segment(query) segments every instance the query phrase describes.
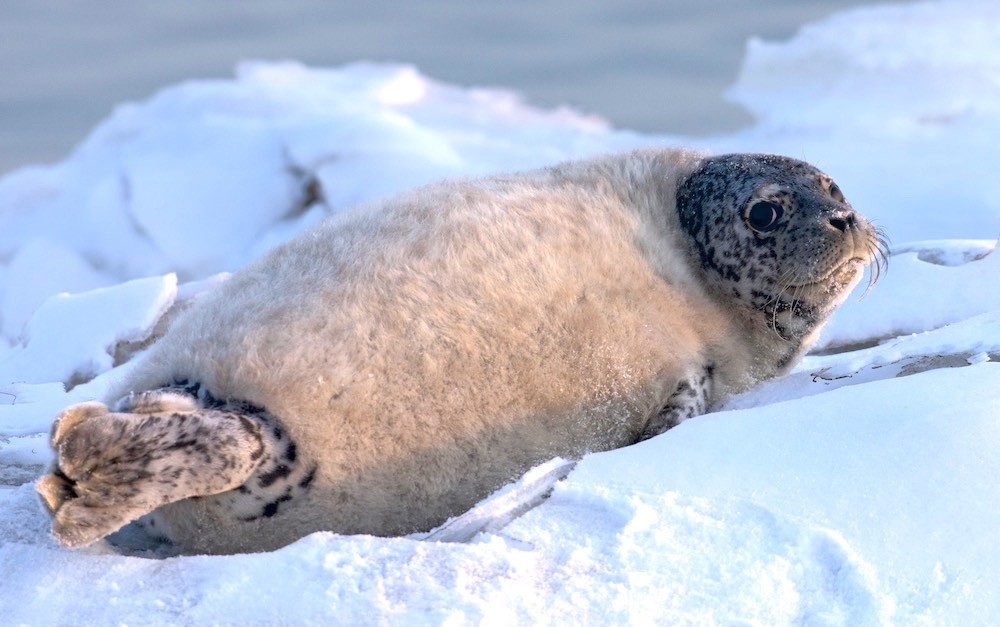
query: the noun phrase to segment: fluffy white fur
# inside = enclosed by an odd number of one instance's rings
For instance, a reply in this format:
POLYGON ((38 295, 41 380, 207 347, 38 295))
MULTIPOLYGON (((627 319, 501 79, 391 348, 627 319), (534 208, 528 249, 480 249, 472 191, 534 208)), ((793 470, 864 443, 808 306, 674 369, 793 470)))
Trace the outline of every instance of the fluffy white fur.
POLYGON ((703 292, 672 206, 676 183, 698 164, 699 154, 665 149, 576 163, 531 173, 435 184, 334 218, 241 271, 182 316, 106 400, 183 379, 198 380, 216 396, 248 400, 280 418, 303 453, 319 461, 319 474, 308 498, 290 504, 291 514, 233 527, 228 520, 215 520, 210 504, 185 500, 163 510, 178 541, 206 550, 279 546, 318 528, 384 535, 426 530, 467 509, 486 494, 543 460, 630 444, 691 368, 707 359, 718 364, 716 392, 743 385, 755 354, 754 337, 735 327, 732 316, 703 292))
MULTIPOLYGON (((315 530, 392 535, 431 529, 535 465, 556 456, 568 457, 632 444, 683 382, 712 373, 709 402, 780 370, 796 350, 739 303, 709 292, 689 236, 681 228, 674 204, 678 185, 701 165, 702 154, 664 148, 571 163, 533 172, 435 184, 337 216, 252 264, 184 312, 108 395, 107 402, 182 380, 198 382, 217 399, 238 399, 264 408, 284 425, 300 456, 319 465, 306 494, 283 503, 280 515, 236 522, 215 496, 177 501, 157 510, 174 540, 189 552, 227 552, 276 548, 315 530)), ((47 500, 53 510, 74 493, 59 476, 47 500)))

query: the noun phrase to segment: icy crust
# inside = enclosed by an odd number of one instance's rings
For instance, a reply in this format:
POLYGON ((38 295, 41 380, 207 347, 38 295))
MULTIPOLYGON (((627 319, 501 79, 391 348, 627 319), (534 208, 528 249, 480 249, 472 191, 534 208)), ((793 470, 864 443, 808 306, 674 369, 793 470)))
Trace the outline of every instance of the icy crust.
POLYGON ((68 384, 84 382, 114 366, 115 346, 125 342, 140 342, 149 337, 155 324, 174 302, 177 286, 176 274, 169 274, 161 277, 134 280, 119 285, 76 294, 61 293, 50 297, 39 307, 25 327, 23 345, 12 348, 0 362, 0 382, 40 383, 58 381, 68 384))
POLYGON ((935 126, 981 113, 992 116, 1000 112, 1000 87, 995 80, 1000 61, 993 53, 1000 38, 1000 9, 990 0, 968 0, 961 2, 923 2, 859 8, 842 12, 824 21, 804 26, 790 42, 773 42, 751 39, 739 81, 732 90, 732 97, 745 106, 765 125, 777 124, 801 128, 846 130, 859 126, 881 134, 903 136, 933 132, 935 126), (905 71, 920 80, 900 80, 896 77, 905 71), (955 46, 958 36, 962 45, 955 46))

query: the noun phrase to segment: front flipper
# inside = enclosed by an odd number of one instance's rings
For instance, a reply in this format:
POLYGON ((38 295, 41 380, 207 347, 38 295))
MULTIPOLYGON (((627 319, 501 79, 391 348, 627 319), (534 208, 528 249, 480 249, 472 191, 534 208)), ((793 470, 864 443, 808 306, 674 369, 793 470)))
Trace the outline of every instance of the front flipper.
POLYGON ((196 496, 212 495, 231 490, 247 482, 264 459, 267 437, 260 422, 232 410, 200 407, 196 399, 178 391, 166 390, 140 393, 120 404, 124 412, 111 412, 104 404, 93 402, 71 406, 58 417, 53 427, 51 442, 57 457, 51 473, 39 479, 36 488, 53 517, 53 534, 66 546, 82 546, 97 540, 165 504, 196 496))
POLYGON ((688 419, 706 413, 712 392, 714 367, 707 365, 698 373, 681 380, 661 410, 646 424, 637 441, 642 441, 664 432, 688 419))

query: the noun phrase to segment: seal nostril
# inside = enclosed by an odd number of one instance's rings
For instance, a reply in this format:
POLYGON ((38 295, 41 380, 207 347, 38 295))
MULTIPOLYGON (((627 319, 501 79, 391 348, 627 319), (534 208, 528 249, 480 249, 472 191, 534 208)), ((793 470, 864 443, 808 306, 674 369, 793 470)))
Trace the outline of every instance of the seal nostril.
POLYGON ((833 227, 842 232, 846 232, 849 229, 855 228, 856 224, 856 220, 854 214, 847 214, 841 217, 832 217, 828 219, 829 224, 833 227))

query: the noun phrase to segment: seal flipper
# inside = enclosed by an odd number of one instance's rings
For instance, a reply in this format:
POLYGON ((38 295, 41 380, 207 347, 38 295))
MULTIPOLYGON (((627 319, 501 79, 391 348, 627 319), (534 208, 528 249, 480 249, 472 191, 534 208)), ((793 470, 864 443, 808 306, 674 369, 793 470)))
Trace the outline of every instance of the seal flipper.
POLYGON ((235 409, 202 407, 196 398, 175 387, 132 395, 117 404, 115 413, 102 404, 93 402, 74 405, 60 414, 53 427, 51 443, 57 455, 51 473, 39 479, 36 488, 53 518, 53 534, 66 546, 83 546, 101 538, 165 504, 196 496, 214 495, 240 487, 252 477, 266 457, 267 439, 262 422, 235 409))
POLYGON ((708 408, 708 401, 712 394, 714 367, 708 363, 700 372, 680 380, 675 389, 659 412, 649 420, 636 441, 642 441, 660 434, 688 419, 705 413, 708 408))

